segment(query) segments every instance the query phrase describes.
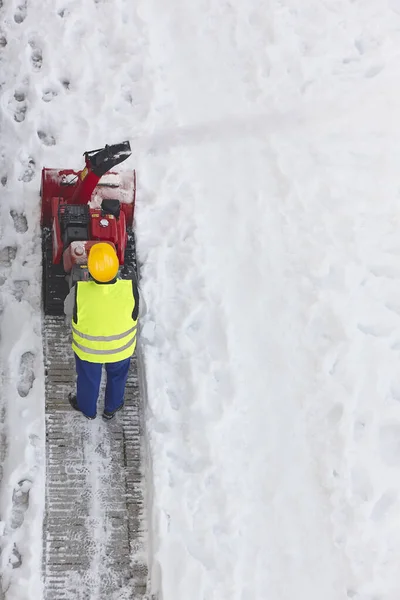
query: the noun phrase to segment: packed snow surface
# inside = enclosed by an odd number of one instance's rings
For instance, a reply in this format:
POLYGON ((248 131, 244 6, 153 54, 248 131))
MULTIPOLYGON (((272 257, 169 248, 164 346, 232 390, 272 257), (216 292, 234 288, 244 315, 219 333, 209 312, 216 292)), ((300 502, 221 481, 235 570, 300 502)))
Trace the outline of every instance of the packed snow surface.
POLYGON ((134 153, 123 167, 138 169, 136 225, 142 289, 148 308, 140 333, 146 368, 152 592, 162 600, 398 600, 400 596, 400 148, 400 1, 299 0, 194 0, 185 3, 174 0, 84 0, 4 0, 0 2, 1 360, 1 439, 2 477, 0 494, 2 599, 41 599, 40 568, 44 470, 44 398, 40 303, 39 187, 41 166, 80 168, 82 151, 129 139, 134 153))

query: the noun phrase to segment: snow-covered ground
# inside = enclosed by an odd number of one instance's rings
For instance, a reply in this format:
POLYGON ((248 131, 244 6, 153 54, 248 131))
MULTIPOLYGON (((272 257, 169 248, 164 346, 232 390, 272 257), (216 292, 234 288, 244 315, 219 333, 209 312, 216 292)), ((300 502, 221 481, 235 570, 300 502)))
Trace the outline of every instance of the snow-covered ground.
POLYGON ((2 0, 0 32, 1 328, 3 474, 0 494, 3 589, 6 600, 39 598, 44 440, 43 375, 40 328, 40 260, 38 192, 42 165, 80 168, 82 151, 130 138, 134 155, 126 165, 138 169, 138 188, 136 219, 142 290, 148 306, 142 332, 148 394, 147 430, 152 468, 148 480, 151 502, 152 588, 161 600, 345 600, 398 600, 400 593, 400 148, 400 1, 240 0, 147 1, 2 0))

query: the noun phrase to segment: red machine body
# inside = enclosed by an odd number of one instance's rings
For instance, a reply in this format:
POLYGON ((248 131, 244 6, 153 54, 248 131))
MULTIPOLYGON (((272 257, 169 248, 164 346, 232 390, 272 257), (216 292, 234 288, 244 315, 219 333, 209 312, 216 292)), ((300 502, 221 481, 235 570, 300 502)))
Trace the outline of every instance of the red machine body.
POLYGON ((125 214, 128 228, 132 226, 134 213, 136 190, 136 174, 135 170, 128 172, 109 172, 100 178, 92 174, 85 177, 85 170, 79 171, 68 169, 61 170, 57 169, 43 168, 42 172, 41 187, 42 209, 41 217, 43 226, 50 226, 53 217, 51 204, 52 198, 62 199, 69 204, 89 204, 100 207, 103 199, 118 199, 125 214), (83 186, 81 182, 87 179, 90 184, 83 186))
POLYGON ((62 170, 43 168, 42 173, 41 191, 42 205, 42 227, 51 227, 52 239, 52 264, 63 263, 64 271, 69 274, 74 264, 87 264, 87 254, 93 244, 100 241, 111 243, 116 250, 120 264, 124 266, 124 259, 128 236, 127 229, 132 227, 136 192, 136 171, 124 172, 107 171, 124 160, 131 154, 129 142, 122 143, 85 153, 85 168, 79 172, 69 169, 62 170))
POLYGON ((115 215, 106 212, 100 208, 95 209, 91 208, 88 209, 89 219, 88 227, 89 233, 89 240, 80 240, 81 247, 85 249, 85 253, 79 256, 79 261, 75 252, 71 252, 71 247, 76 241, 71 242, 65 249, 62 237, 60 215, 63 216, 63 208, 70 205, 65 200, 53 197, 51 200, 52 216, 52 245, 53 249, 52 260, 54 264, 58 264, 63 260, 64 269, 68 274, 73 264, 84 264, 85 259, 87 263, 87 253, 93 244, 97 242, 108 242, 112 244, 116 250, 120 265, 124 265, 124 258, 127 241, 127 220, 122 206, 118 219, 115 215))

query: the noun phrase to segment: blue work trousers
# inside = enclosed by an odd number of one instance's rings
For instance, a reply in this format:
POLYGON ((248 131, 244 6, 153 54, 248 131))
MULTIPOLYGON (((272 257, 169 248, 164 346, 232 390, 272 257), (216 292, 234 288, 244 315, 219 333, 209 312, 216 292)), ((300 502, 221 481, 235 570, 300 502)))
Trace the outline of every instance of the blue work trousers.
MULTIPOLYGON (((86 415, 90 417, 95 417, 97 410, 97 401, 99 393, 102 371, 102 364, 89 362, 81 359, 75 354, 76 369, 77 377, 77 404, 79 409, 86 415)), ((105 395, 105 403, 104 410, 108 412, 113 412, 123 404, 124 398, 124 392, 129 370, 130 358, 117 362, 105 364, 107 379, 105 395)))

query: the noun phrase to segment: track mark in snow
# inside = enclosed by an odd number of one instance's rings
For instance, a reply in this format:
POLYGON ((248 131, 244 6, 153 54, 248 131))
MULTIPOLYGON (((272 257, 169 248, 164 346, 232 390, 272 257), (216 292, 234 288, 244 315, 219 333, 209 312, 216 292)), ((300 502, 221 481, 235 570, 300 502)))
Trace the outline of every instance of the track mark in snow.
POLYGON ((13 220, 14 226, 15 229, 17 233, 25 233, 28 229, 27 219, 24 213, 19 213, 14 210, 10 210, 10 214, 13 220))
POLYGON ((26 116, 27 108, 26 95, 23 90, 16 90, 14 94, 14 100, 10 103, 13 112, 14 120, 19 123, 24 121, 26 116))
POLYGON ((356 39, 355 38, 354 45, 355 47, 361 56, 362 55, 365 53, 365 42, 360 38, 356 39))
POLYGON ((30 40, 29 44, 32 50, 31 55, 31 63, 34 70, 37 71, 41 70, 42 66, 43 58, 41 49, 34 40, 30 40))
POLYGON ((133 105, 133 97, 131 92, 128 87, 124 89, 122 89, 122 97, 128 104, 133 105))
POLYGON ((396 314, 400 316, 400 303, 393 302, 392 300, 390 301, 388 301, 384 304, 387 309, 396 314))
POLYGON ((379 433, 379 441, 380 455, 382 460, 387 466, 396 467, 400 467, 400 422, 391 422, 382 426, 379 433))
POLYGON ((0 250, 0 265, 7 267, 10 267, 16 256, 17 251, 16 247, 15 247, 8 246, 0 250))
POLYGON ((32 483, 28 478, 23 480, 19 481, 17 486, 13 492, 12 504, 11 524, 11 528, 15 529, 19 528, 22 524, 24 520, 24 516, 27 509, 29 505, 29 495, 32 483))
POLYGON ((34 366, 34 354, 30 352, 27 352, 22 355, 20 363, 19 374, 19 380, 17 388, 20 397, 26 397, 31 389, 33 385, 35 379, 34 366))
POLYGON ((31 446, 35 448, 39 446, 40 444, 40 439, 38 435, 34 434, 30 434, 29 437, 29 441, 31 446))
POLYGON ((13 283, 13 294, 15 298, 19 303, 24 297, 25 296, 29 286, 29 281, 25 280, 15 280, 13 283))
POLYGON ((47 103, 52 101, 58 94, 58 93, 55 89, 51 88, 47 88, 43 90, 42 96, 42 100, 47 103))
POLYGON ((14 20, 17 24, 21 24, 26 18, 27 14, 27 0, 24 0, 26 1, 20 3, 17 7, 17 9, 14 15, 14 20))
POLYGON ((4 48, 7 44, 8 43, 7 40, 6 36, 4 34, 0 34, 0 48, 4 48))
POLYGON ((330 410, 328 413, 327 417, 328 421, 331 426, 335 426, 338 425, 341 420, 343 415, 344 409, 343 405, 340 403, 336 403, 330 410))
POLYGON ((365 77, 368 78, 372 78, 381 73, 384 68, 384 65, 373 65, 375 66, 371 66, 365 73, 365 77))
POLYGON ((17 102, 22 102, 25 100, 26 96, 24 91, 22 90, 16 90, 14 94, 14 97, 17 102))
POLYGON ((31 157, 27 157, 29 158, 25 161, 21 161, 22 172, 20 176, 19 175, 19 180, 27 183, 31 181, 34 177, 36 168, 36 164, 33 158, 31 157))
POLYGON ((48 146, 52 146, 56 144, 56 141, 53 135, 49 134, 42 130, 37 130, 37 135, 44 145, 48 146))
POLYGON ((18 549, 16 544, 14 543, 13 549, 9 561, 13 569, 19 568, 22 564, 22 557, 18 549))
POLYGON ((7 175, 3 175, 1 178, 1 184, 4 188, 7 185, 8 177, 7 175))
POLYGON ((63 86, 66 90, 69 90, 70 88, 71 83, 70 80, 65 78, 66 79, 62 79, 61 82, 63 86))
POLYGON ((398 493, 394 490, 386 490, 380 497, 375 504, 371 512, 371 519, 374 521, 382 521, 386 516, 389 512, 392 507, 397 503, 398 497, 398 493))

